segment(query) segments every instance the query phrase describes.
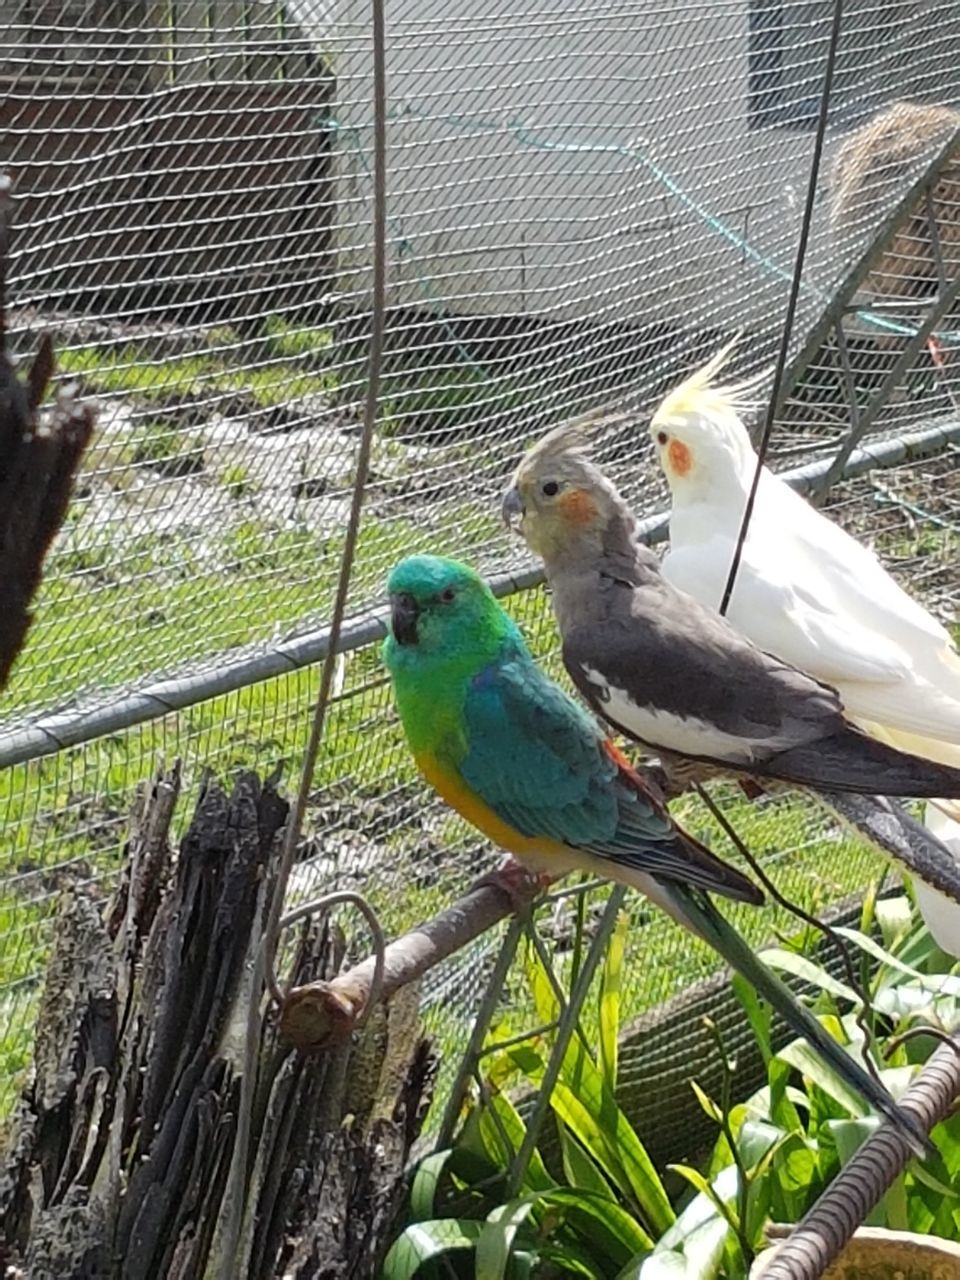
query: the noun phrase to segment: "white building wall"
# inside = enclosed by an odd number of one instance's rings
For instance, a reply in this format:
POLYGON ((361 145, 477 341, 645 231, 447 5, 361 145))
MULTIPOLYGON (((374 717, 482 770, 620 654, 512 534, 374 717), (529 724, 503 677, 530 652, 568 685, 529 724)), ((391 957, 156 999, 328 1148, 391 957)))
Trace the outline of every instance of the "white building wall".
MULTIPOLYGON (((749 0, 605 0, 587 5, 543 0, 388 0, 390 302, 412 306, 440 303, 453 312, 631 320, 672 319, 726 326, 769 322, 771 308, 782 308, 793 263, 812 145, 812 131, 749 127, 749 0)), ((338 236, 342 291, 360 300, 369 292, 371 92, 368 0, 340 0, 334 25, 339 127, 338 236)), ((888 101, 895 86, 883 68, 899 66, 915 6, 892 0, 858 0, 848 18, 850 37, 861 43, 838 67, 838 83, 863 82, 865 107, 888 101), (882 20, 887 9, 896 10, 896 32, 882 20)), ((816 3, 786 0, 794 52, 800 50, 804 91, 816 98, 822 73, 825 27, 816 3)), ((824 198, 817 205, 805 305, 812 314, 842 266, 830 253, 824 198)), ((838 99, 838 122, 828 143, 824 175, 838 134, 851 119, 838 99)))

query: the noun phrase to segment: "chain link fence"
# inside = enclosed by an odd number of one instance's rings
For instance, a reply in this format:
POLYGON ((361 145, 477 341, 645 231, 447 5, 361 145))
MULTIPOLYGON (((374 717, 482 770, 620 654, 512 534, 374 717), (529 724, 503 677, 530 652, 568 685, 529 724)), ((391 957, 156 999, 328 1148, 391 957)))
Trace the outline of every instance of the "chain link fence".
MULTIPOLYGON (((361 411, 370 301, 372 195, 369 18, 360 0, 0 0, 1 160, 18 193, 10 339, 25 354, 51 330, 62 372, 100 402, 99 430, 48 570, 28 646, 6 693, 0 735, 0 1057, 7 1103, 29 1056, 32 1014, 59 894, 73 885, 106 896, 122 856, 125 818, 135 788, 163 759, 182 758, 188 793, 210 771, 282 766, 292 780, 302 755, 339 562, 361 411)), ((556 421, 599 402, 629 402, 637 425, 612 443, 605 463, 644 517, 664 510, 666 493, 647 446, 644 412, 690 365, 739 332, 738 369, 749 374, 772 362, 793 265, 831 9, 819 0, 732 0, 503 5, 400 0, 388 11, 389 301, 383 396, 338 681, 291 893, 360 888, 393 934, 442 905, 495 855, 421 788, 401 742, 378 657, 383 576, 400 556, 418 550, 458 554, 497 578, 538 653, 557 668, 549 606, 523 553, 498 525, 497 496, 523 445, 556 421)), ((832 485, 830 508, 947 622, 954 619, 960 420, 949 288, 957 273, 960 10, 947 1, 859 0, 845 13, 824 174, 803 286, 789 390, 772 440, 774 466, 829 465, 850 434, 851 407, 875 405, 864 439, 891 466, 832 485), (940 156, 939 183, 895 219, 898 239, 866 269, 862 257, 925 167, 940 156), (897 362, 936 309, 934 345, 897 362), (901 98, 920 104, 915 114, 880 115, 901 98)), ((730 810, 787 892, 817 909, 860 889, 880 864, 796 796, 730 810)), ((626 1009, 639 1015, 711 971, 713 962, 637 901, 626 1009)), ((498 943, 493 935, 433 972, 423 987, 426 1019, 447 1049, 462 1043, 498 943)), ((560 901, 546 927, 560 961, 573 947, 569 905, 560 901)), ((735 918, 759 941, 778 917, 742 911, 735 918)), ((721 841, 693 801, 682 812, 694 832, 721 841)), ((520 979, 506 993, 522 1010, 520 979)))

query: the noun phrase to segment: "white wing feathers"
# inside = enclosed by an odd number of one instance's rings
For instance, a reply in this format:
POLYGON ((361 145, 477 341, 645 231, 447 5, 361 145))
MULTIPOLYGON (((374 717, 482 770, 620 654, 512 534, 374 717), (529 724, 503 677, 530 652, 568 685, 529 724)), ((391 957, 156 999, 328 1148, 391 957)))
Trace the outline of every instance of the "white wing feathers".
MULTIPOLYGON (((945 628, 896 584, 873 553, 835 525, 769 472, 765 472, 728 614, 732 622, 762 648, 838 689, 849 716, 863 724, 874 723, 894 731, 953 744, 960 744, 960 661, 945 628)), ((664 562, 665 577, 703 602, 718 606, 734 551, 743 497, 739 494, 713 495, 713 502, 684 505, 671 520, 671 549, 664 562)))

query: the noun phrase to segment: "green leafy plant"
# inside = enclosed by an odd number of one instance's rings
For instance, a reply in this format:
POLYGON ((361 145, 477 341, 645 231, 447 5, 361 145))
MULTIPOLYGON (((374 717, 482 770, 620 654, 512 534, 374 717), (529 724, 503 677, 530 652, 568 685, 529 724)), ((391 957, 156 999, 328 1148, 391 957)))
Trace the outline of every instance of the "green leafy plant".
MULTIPOLYGON (((734 983, 767 1067, 767 1083, 746 1101, 734 1101, 735 1066, 716 1027, 708 1023, 724 1068, 719 1098, 692 1084, 700 1105, 719 1130, 713 1149, 702 1167, 670 1166, 689 1188, 677 1211, 630 1121, 616 1103, 621 981, 627 922, 622 916, 609 944, 597 997, 598 1033, 593 1048, 579 1031, 570 1041, 550 1102, 560 1155, 534 1144, 529 1162, 521 1169, 516 1162, 527 1135, 526 1122, 505 1091, 517 1082, 540 1088, 553 1039, 549 1030, 524 1041, 502 1025, 492 1037, 505 1045, 487 1056, 481 1091, 470 1107, 453 1148, 429 1155, 414 1172, 407 1225, 384 1260, 383 1280, 452 1275, 498 1280, 503 1277, 572 1275, 628 1280, 744 1280, 770 1222, 796 1222, 880 1123, 831 1071, 798 1040, 775 1052, 769 1011, 738 978, 734 983)), ((854 951, 869 989, 872 1013, 856 1019, 856 992, 815 960, 786 944, 765 950, 764 961, 817 988, 816 1009, 823 1023, 853 1053, 860 1053, 866 1034, 875 1039, 883 1054, 882 1079, 897 1096, 934 1045, 930 1036, 902 1039, 904 1032, 923 1024, 949 1028, 960 1022, 960 978, 911 912, 906 897, 878 902, 869 894, 859 929, 838 929, 854 951)), ((937 1126, 932 1135, 939 1154, 921 1165, 914 1162, 896 1181, 867 1223, 955 1238, 960 1227, 960 1114, 937 1126)), ((539 1020, 545 1028, 555 1027, 560 1008, 552 977, 534 953, 525 966, 539 1020)))
MULTIPOLYGON (((881 1122, 800 1040, 773 1052, 769 1012, 738 977, 733 981, 767 1065, 767 1083, 743 1103, 733 1104, 729 1095, 735 1067, 717 1040, 725 1065, 723 1094, 717 1102, 696 1089, 701 1106, 720 1131, 705 1171, 674 1165, 696 1194, 687 1210, 723 1227, 723 1249, 716 1270, 704 1273, 741 1280, 764 1243, 768 1222, 796 1223, 881 1122), (791 1083, 800 1075, 803 1089, 791 1083)), ((843 1009, 856 1002, 856 992, 813 960, 781 946, 763 952, 764 961, 819 988, 817 1006, 822 1022, 854 1053, 861 1053, 866 1033, 876 1040, 885 1064, 879 1075, 895 1097, 904 1091, 916 1066, 933 1049, 933 1037, 904 1040, 903 1033, 929 1024, 944 1031, 960 1024, 960 976, 944 971, 950 960, 936 948, 922 923, 913 920, 906 897, 877 902, 869 894, 859 929, 836 929, 866 962, 860 975, 868 987, 872 1012, 866 1022, 843 1009)), ((956 1238, 960 1222, 960 1116, 953 1115, 935 1128, 931 1136, 939 1154, 921 1164, 914 1162, 900 1175, 864 1224, 956 1238)))
MULTIPOLYGON (((382 1271, 386 1280, 398 1280, 415 1275, 450 1274, 436 1269, 453 1255, 467 1254, 482 1280, 533 1274, 614 1277, 641 1256, 647 1256, 678 1221, 661 1179, 636 1133, 615 1099, 621 980, 628 917, 622 912, 608 947, 599 988, 599 1046, 592 1050, 578 1032, 568 1046, 550 1102, 560 1146, 563 1180, 550 1173, 537 1146, 524 1170, 515 1164, 527 1133, 525 1122, 504 1091, 507 1083, 521 1079, 537 1087, 541 1084, 551 1042, 548 1036, 507 1046, 489 1057, 482 1096, 467 1116, 454 1149, 429 1156, 415 1173, 411 1194, 411 1222, 390 1251, 382 1271), (511 1180, 519 1183, 515 1195, 500 1199, 511 1180)), ((558 998, 549 974, 536 954, 531 952, 526 968, 539 1019, 546 1025, 555 1024, 559 1014, 558 998)))

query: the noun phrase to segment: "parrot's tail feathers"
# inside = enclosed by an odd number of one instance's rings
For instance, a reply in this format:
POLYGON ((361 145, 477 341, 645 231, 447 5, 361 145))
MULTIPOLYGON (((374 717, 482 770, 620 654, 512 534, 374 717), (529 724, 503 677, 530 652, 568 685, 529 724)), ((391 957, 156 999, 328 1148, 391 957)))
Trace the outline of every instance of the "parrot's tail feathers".
POLYGON ((762 891, 749 879, 736 869, 723 861, 687 833, 678 831, 673 841, 656 843, 638 833, 636 842, 591 846, 591 852, 618 865, 664 881, 676 882, 716 893, 733 900, 760 906, 765 900, 762 891))
POLYGON ((863 682, 855 687, 845 686, 842 693, 845 716, 871 736, 908 754, 960 767, 960 682, 953 671, 938 662, 939 671, 933 679, 939 679, 939 684, 916 673, 908 694, 898 686, 863 682))
POLYGON ((926 824, 919 822, 893 802, 879 797, 855 796, 819 791, 818 795, 844 822, 903 867, 913 879, 921 915, 938 944, 947 954, 960 955, 960 828, 930 803, 926 808, 926 824))
POLYGON ((750 768, 760 776, 766 774, 799 785, 844 792, 920 798, 946 797, 951 799, 960 797, 960 769, 911 755, 868 737, 856 729, 850 728, 831 737, 780 753, 771 760, 750 768))
POLYGON ((915 1154, 922 1158, 930 1151, 930 1142, 926 1132, 915 1118, 901 1109, 883 1085, 876 1079, 831 1036, 812 1013, 768 967, 763 964, 748 944, 743 940, 709 901, 674 887, 664 886, 664 896, 669 899, 667 908, 672 916, 710 944, 770 1004, 795 1034, 805 1039, 846 1083, 893 1124, 915 1154))

